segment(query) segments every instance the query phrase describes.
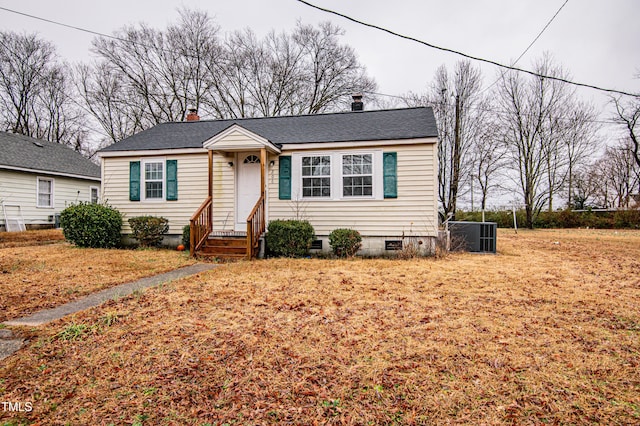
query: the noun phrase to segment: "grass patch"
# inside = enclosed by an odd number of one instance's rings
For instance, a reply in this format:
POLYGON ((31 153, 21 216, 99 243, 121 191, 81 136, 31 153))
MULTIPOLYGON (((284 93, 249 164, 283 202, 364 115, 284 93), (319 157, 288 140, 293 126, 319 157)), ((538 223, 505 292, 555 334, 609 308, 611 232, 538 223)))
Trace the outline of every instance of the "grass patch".
POLYGON ((640 337, 637 328, 640 318, 640 232, 583 231, 499 231, 498 255, 453 254, 443 259, 363 260, 275 259, 222 265, 217 269, 172 283, 171 288, 155 288, 77 315, 72 320, 43 328, 30 336, 32 343, 0 364, 5 400, 34 402, 33 413, 3 413, 12 420, 45 424, 202 424, 519 424, 637 424, 640 416, 640 337), (83 338, 68 341, 50 338, 72 324, 102 324, 110 311, 127 320, 113 322, 106 333, 84 333, 83 338))
POLYGON ((61 340, 77 340, 81 339, 91 330, 90 327, 84 324, 71 324, 63 329, 59 334, 58 332, 57 338, 61 340))
MULTIPOLYGON (((194 263, 184 252, 157 249, 147 250, 86 249, 75 247, 65 243, 49 245, 33 245, 0 249, 0 322, 30 314, 40 310, 55 307, 94 292, 126 282, 165 272, 194 263)), ((37 231, 24 232, 11 234, 24 234, 37 231)))

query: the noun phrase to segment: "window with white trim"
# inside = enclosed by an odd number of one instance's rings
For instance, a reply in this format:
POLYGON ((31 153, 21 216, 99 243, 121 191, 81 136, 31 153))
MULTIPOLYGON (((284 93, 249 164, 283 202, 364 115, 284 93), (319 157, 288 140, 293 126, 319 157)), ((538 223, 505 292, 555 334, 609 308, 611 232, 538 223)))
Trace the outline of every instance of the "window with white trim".
POLYGON ((144 161, 143 177, 144 181, 144 198, 147 200, 164 200, 164 161, 162 160, 144 161))
POLYGON ((305 156, 301 158, 302 170, 302 194, 303 198, 315 198, 319 197, 326 198, 331 198, 331 156, 327 155, 319 156, 305 156))
POLYGON ((91 186, 90 189, 90 202, 93 203, 98 203, 99 201, 99 188, 94 186, 91 186))
POLYGON ((291 154, 291 197, 296 200, 323 201, 352 200, 360 199, 371 200, 384 200, 384 179, 382 163, 383 151, 376 149, 354 150, 303 152, 291 154))
POLYGON ((54 178, 47 178, 37 177, 37 207, 44 208, 54 208, 54 199, 53 195, 54 183, 54 178))
POLYGON ((372 154, 344 154, 342 157, 342 193, 343 197, 371 197, 373 194, 373 173, 372 154))

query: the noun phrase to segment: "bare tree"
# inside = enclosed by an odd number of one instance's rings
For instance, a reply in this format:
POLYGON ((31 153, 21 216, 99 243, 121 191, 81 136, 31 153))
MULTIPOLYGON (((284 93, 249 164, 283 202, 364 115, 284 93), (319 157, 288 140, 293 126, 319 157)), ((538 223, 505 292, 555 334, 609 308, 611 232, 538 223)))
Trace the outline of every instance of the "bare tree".
POLYGON ((271 33, 261 40, 249 29, 228 34, 221 38, 217 27, 205 12, 180 10, 180 22, 163 31, 142 25, 125 28, 117 33, 117 39, 101 38, 94 40, 93 49, 101 59, 89 67, 80 67, 78 85, 88 108, 110 140, 116 141, 135 132, 166 121, 179 121, 185 118, 188 106, 196 107, 202 117, 227 118, 304 114, 324 112, 345 108, 353 92, 375 91, 375 82, 366 75, 352 48, 338 42, 343 30, 329 23, 316 27, 299 24, 293 33, 271 33))
POLYGON ((189 105, 199 109, 208 90, 208 63, 216 60, 219 55, 217 36, 218 29, 205 12, 181 10, 179 23, 170 26, 163 32, 142 24, 138 27, 128 27, 116 33, 117 38, 97 37, 93 42, 93 51, 101 58, 90 66, 80 67, 78 85, 87 106, 108 137, 114 141, 138 131, 166 121, 180 121, 185 118, 189 105))
POLYGON ((600 126, 596 120, 597 114, 593 106, 583 102, 575 102, 571 107, 565 122, 565 136, 563 139, 563 150, 566 161, 566 166, 567 206, 571 208, 575 199, 574 189, 575 185, 575 175, 576 171, 584 168, 590 156, 600 145, 598 134, 600 126))
POLYGON ((367 76, 365 69, 358 61, 353 48, 339 43, 339 37, 344 33, 339 27, 327 22, 316 27, 299 24, 292 34, 271 32, 265 39, 259 40, 251 30, 235 32, 226 36, 220 61, 209 61, 209 69, 212 80, 212 95, 209 100, 218 117, 239 117, 312 114, 345 109, 351 100, 351 94, 358 92, 370 92, 375 90, 377 84, 367 76))
MULTIPOLYGON (((471 179, 476 179, 480 187, 481 199, 481 209, 483 213, 483 222, 489 194, 492 190, 502 187, 497 179, 505 165, 505 159, 507 152, 496 131, 496 127, 492 120, 486 119, 484 128, 475 141, 473 148, 473 160, 474 170, 471 179)), ((485 100, 485 105, 482 110, 488 107, 485 100)))
POLYGON ((589 200, 592 199, 591 204, 595 203, 606 208, 607 190, 601 186, 602 178, 597 162, 592 164, 575 169, 573 175, 573 189, 572 193, 573 197, 571 201, 570 207, 576 209, 585 209, 590 205, 589 200))
POLYGON ((616 115, 613 119, 624 126, 632 145, 630 148, 637 166, 640 167, 640 142, 638 139, 637 129, 640 118, 640 95, 625 102, 620 98, 612 98, 612 101, 616 109, 616 115))
POLYGON ((429 91, 423 95, 409 93, 405 98, 405 103, 410 106, 427 105, 432 106, 438 125, 439 138, 438 149, 439 164, 438 177, 438 194, 440 206, 445 218, 451 214, 454 219, 459 195, 464 183, 468 181, 474 169, 472 151, 474 146, 485 133, 486 103, 480 95, 481 85, 481 75, 479 69, 473 67, 469 61, 457 62, 451 75, 445 66, 439 67, 429 91))
MULTIPOLYGON (((525 76, 509 71, 499 82, 497 98, 502 112, 499 116, 501 137, 507 148, 510 167, 514 172, 516 183, 522 195, 526 213, 526 226, 532 228, 535 217, 545 205, 552 209, 553 197, 565 183, 569 162, 572 170, 578 161, 584 157, 583 151, 593 140, 594 127, 588 125, 592 120, 588 108, 582 108, 580 103, 576 101, 575 93, 564 83, 539 76, 525 76), (571 159, 566 153, 571 150, 571 159)), ((535 69, 539 74, 566 77, 566 73, 558 66, 554 65, 550 56, 546 55, 535 64, 535 69)))
POLYGON ((350 103, 352 93, 374 91, 376 87, 375 81, 367 76, 365 67, 360 64, 352 47, 339 43, 339 37, 345 34, 343 29, 329 22, 320 23, 317 28, 310 25, 303 25, 299 23, 293 35, 293 39, 303 50, 305 58, 303 63, 302 76, 303 86, 300 94, 303 101, 299 113, 313 114, 342 108, 350 103))
POLYGON ((78 90, 84 100, 86 107, 101 127, 103 132, 107 137, 104 145, 116 142, 145 128, 143 117, 144 106, 141 100, 121 78, 119 73, 105 61, 91 66, 82 64, 77 67, 76 76, 78 90))
POLYGON ((635 161, 633 149, 633 142, 629 139, 624 139, 616 145, 607 148, 604 154, 596 163, 597 171, 600 184, 600 192, 604 197, 604 203, 606 207, 628 208, 631 196, 640 183, 640 168, 635 161))
POLYGON ((0 32, 0 122, 3 129, 37 138, 67 144, 82 153, 86 150, 86 130, 81 111, 73 101, 73 92, 66 66, 59 61, 53 45, 34 34, 18 34, 10 32, 0 32))

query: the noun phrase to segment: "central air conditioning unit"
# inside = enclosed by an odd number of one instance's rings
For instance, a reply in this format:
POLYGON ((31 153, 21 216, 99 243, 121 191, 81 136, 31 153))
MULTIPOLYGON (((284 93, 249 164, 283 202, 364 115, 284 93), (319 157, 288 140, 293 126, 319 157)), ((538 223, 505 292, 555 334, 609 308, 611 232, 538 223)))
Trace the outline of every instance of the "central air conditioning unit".
POLYGON ((452 248, 463 245, 464 250, 472 252, 485 253, 496 253, 497 231, 497 223, 493 222, 477 222, 456 221, 448 223, 450 234, 452 248))

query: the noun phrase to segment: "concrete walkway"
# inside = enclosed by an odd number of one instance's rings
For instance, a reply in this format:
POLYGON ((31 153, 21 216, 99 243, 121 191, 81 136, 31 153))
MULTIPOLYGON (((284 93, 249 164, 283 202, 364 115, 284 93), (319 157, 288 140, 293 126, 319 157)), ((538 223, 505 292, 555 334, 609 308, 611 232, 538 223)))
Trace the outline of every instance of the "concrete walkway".
MULTIPOLYGON (((115 300, 129 295, 138 290, 155 286, 212 269, 218 266, 217 264, 200 263, 165 273, 141 279, 109 288, 57 307, 37 312, 28 316, 7 321, 1 324, 8 326, 39 326, 61 318, 67 315, 98 306, 109 300, 115 300)), ((22 340, 14 337, 10 330, 0 329, 0 360, 12 354, 22 346, 22 340)))

